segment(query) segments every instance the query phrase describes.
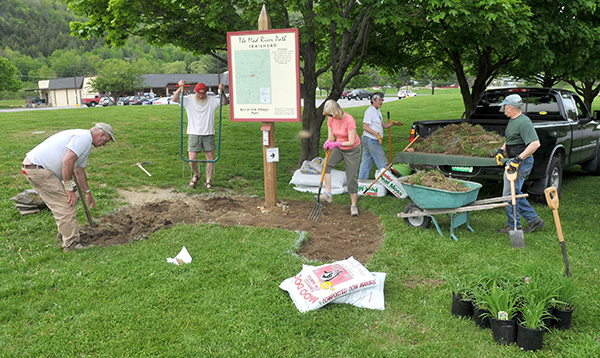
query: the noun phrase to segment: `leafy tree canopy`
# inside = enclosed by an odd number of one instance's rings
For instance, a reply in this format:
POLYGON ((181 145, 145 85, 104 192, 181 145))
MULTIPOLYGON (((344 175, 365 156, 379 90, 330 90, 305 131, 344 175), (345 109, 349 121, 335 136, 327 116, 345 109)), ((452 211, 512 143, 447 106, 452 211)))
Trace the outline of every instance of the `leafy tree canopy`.
POLYGON ((22 88, 22 83, 16 76, 17 72, 17 68, 9 62, 6 58, 0 57, 0 91, 4 91, 15 92, 22 88))

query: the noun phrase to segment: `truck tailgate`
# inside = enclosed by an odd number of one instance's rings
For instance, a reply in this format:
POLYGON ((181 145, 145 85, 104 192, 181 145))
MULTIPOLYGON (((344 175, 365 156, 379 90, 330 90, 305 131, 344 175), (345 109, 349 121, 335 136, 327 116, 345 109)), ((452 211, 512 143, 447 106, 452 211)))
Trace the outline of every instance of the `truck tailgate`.
POLYGON ((455 155, 437 154, 417 152, 400 152, 393 160, 394 163, 403 163, 423 165, 437 165, 472 167, 490 167, 488 166, 496 167, 498 166, 495 158, 487 158, 455 155))

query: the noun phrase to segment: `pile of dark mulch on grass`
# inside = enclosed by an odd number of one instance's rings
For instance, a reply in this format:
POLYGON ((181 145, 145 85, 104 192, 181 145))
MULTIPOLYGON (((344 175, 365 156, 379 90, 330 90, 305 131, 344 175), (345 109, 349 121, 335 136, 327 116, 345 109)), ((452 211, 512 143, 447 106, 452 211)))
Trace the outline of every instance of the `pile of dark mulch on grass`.
POLYGON ((412 147, 416 152, 471 156, 480 157, 494 157, 498 148, 503 142, 503 138, 494 132, 487 131, 479 125, 472 126, 466 123, 456 124, 448 125, 435 131, 432 135, 424 139, 414 143, 412 147))
POLYGON ((439 172, 435 171, 420 171, 415 174, 402 178, 402 182, 407 184, 416 185, 437 189, 443 190, 451 192, 465 192, 472 189, 466 186, 462 183, 452 179, 447 178, 439 172))

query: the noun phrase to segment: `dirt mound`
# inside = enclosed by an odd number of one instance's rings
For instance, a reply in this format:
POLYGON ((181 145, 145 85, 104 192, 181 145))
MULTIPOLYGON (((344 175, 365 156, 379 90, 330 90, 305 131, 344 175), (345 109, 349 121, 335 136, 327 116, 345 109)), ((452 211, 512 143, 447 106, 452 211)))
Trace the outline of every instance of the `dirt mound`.
POLYGON ((81 228, 89 233, 84 240, 86 244, 101 246, 123 245, 138 239, 143 239, 155 231, 168 228, 178 223, 211 223, 227 226, 237 225, 276 228, 308 232, 308 239, 303 242, 298 253, 309 259, 317 259, 322 261, 341 260, 352 256, 363 263, 368 261, 381 244, 383 231, 379 219, 369 211, 362 209, 358 217, 351 217, 348 205, 326 204, 317 223, 307 219, 314 205, 314 201, 295 201, 279 202, 276 207, 269 209, 264 207, 264 199, 255 197, 202 195, 194 195, 167 193, 159 195, 154 192, 145 194, 147 201, 140 197, 141 193, 134 193, 137 204, 126 205, 119 210, 102 218, 91 229, 88 226, 81 228))

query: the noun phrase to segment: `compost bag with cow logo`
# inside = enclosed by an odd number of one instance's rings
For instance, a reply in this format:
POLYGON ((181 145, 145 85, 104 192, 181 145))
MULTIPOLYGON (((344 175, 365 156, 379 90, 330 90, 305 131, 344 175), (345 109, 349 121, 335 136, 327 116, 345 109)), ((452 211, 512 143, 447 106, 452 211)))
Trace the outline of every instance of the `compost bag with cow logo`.
POLYGON ((338 298, 348 295, 360 290, 364 290, 370 288, 379 284, 378 280, 365 267, 352 257, 332 263, 316 267, 305 265, 300 273, 283 281, 279 287, 289 293, 294 303, 300 312, 305 312, 311 310, 317 309, 333 301, 338 298))

